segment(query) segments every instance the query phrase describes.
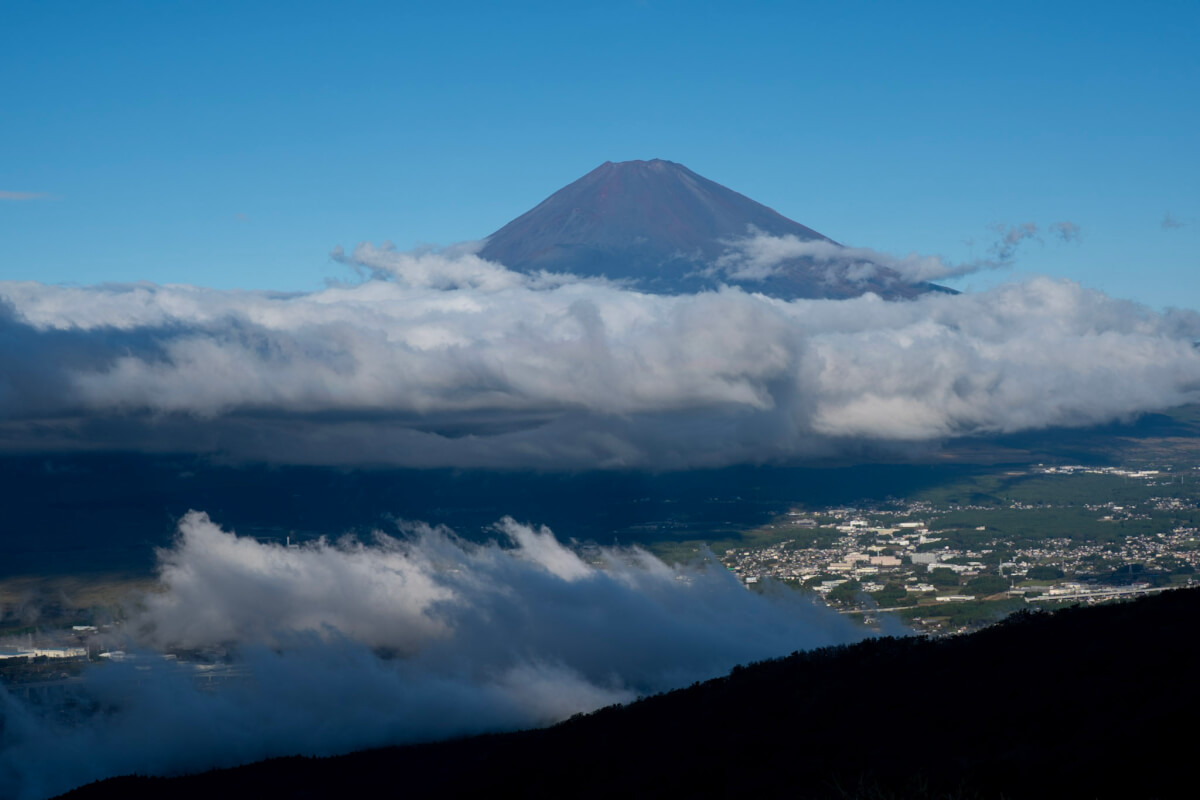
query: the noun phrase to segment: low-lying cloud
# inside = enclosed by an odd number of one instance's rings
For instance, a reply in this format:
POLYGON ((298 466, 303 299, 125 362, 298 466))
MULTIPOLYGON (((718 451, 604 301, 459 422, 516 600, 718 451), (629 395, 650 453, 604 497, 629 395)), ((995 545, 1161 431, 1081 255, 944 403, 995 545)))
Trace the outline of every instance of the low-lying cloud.
MULTIPOLYGON (((566 469, 604 467, 679 468, 787 460, 869 447, 901 447, 951 438, 1104 423, 1200 399, 1200 315, 1190 311, 1156 312, 1068 282, 1037 278, 964 295, 928 294, 911 301, 885 302, 870 294, 855 299, 782 301, 734 287, 688 295, 648 295, 601 280, 517 273, 481 259, 470 249, 410 253, 360 246, 350 258, 373 277, 311 293, 244 292, 146 284, 71 287, 0 282, 0 447, 10 450, 105 448, 218 453, 235 458, 291 463, 566 469)), ((1036 232, 1020 225, 1001 240, 1012 246, 1036 232)))
POLYGON ((92 666, 49 705, 36 705, 0 689, 0 796, 41 798, 103 776, 131 773, 172 774, 296 753, 331 754, 369 747, 546 724, 577 713, 722 674, 739 663, 862 638, 865 630, 785 589, 769 595, 750 593, 716 562, 671 567, 639 549, 596 548, 585 559, 558 543, 550 531, 505 518, 496 525, 500 544, 467 544, 446 530, 413 523, 400 538, 379 533, 373 542, 323 541, 296 548, 236 537, 195 511, 181 521, 177 544, 159 554, 161 591, 148 593, 106 645, 129 653, 125 661, 92 666))

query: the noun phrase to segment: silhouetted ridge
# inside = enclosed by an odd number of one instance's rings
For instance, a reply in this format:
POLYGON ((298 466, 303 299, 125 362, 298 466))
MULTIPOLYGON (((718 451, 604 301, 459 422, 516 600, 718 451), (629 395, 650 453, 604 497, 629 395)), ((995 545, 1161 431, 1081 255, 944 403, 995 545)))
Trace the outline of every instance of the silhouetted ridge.
POLYGON ((727 677, 570 720, 548 729, 370 751, 329 759, 285 758, 178 779, 120 778, 94 784, 65 795, 70 798, 313 797, 351 796, 458 797, 643 797, 707 796, 837 798, 1194 797, 1193 727, 1200 711, 1200 647, 1193 627, 1200 610, 1200 591, 1188 588, 1127 603, 1020 614, 975 634, 950 639, 886 638, 805 653, 736 669, 727 677))
POLYGON ((782 297, 849 297, 872 291, 888 297, 910 297, 930 288, 905 284, 894 271, 879 267, 877 278, 853 282, 830 272, 828 264, 818 265, 807 259, 795 259, 782 266, 781 274, 764 280, 735 280, 712 273, 715 262, 730 249, 730 242, 757 232, 777 237, 793 236, 800 240, 834 242, 827 237, 674 162, 657 159, 648 161, 606 162, 490 235, 479 255, 520 271, 542 270, 629 280, 643 290, 670 293, 710 288, 725 280, 782 297))

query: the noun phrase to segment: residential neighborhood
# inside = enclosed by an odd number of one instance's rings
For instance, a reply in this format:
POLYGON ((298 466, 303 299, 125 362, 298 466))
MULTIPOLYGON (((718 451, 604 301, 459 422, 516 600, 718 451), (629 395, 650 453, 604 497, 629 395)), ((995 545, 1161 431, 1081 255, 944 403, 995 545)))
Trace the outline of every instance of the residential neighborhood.
POLYGON ((896 611, 917 630, 933 633, 960 632, 976 628, 1020 608, 1067 602, 1100 602, 1195 584, 1200 560, 1200 532, 1195 525, 1180 523, 1198 509, 1191 484, 1171 483, 1172 470, 1073 466, 1039 467, 1022 477, 1065 479, 1090 474, 1133 483, 1147 495, 1140 501, 1104 499, 1104 492, 1086 502, 1032 502, 1015 498, 1006 503, 933 503, 923 500, 895 501, 887 506, 792 510, 755 533, 771 543, 730 548, 719 558, 748 588, 761 589, 772 580, 814 595, 839 610, 872 619, 884 611, 896 611), (1173 493, 1156 494, 1153 487, 1175 485, 1173 493))

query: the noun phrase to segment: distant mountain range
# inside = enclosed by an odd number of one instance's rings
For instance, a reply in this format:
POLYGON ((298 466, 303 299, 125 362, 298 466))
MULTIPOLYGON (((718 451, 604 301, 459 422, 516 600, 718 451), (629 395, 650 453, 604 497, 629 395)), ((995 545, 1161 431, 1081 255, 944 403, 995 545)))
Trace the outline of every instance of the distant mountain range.
POLYGON ((748 278, 720 268, 737 246, 753 236, 791 237, 800 242, 826 243, 835 251, 843 248, 837 242, 677 163, 658 159, 646 161, 606 162, 490 235, 479 255, 523 273, 544 270, 628 281, 637 289, 657 293, 692 292, 726 283, 784 298, 845 298, 872 292, 893 300, 942 289, 929 283, 908 283, 894 270, 879 264, 867 271, 836 259, 790 258, 779 261, 767 276, 748 278))

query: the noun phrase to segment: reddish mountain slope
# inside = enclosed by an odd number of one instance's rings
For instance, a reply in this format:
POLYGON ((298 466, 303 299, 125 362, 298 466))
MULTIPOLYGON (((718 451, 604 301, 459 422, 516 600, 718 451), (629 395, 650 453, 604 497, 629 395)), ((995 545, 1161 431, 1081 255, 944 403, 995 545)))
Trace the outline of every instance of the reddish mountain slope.
POLYGON ((777 274, 764 280, 736 279, 713 268, 719 257, 731 250, 731 243, 756 231, 773 236, 793 236, 802 241, 822 241, 837 246, 825 236, 676 163, 657 159, 649 161, 607 162, 561 190, 489 236, 480 256, 520 271, 542 270, 629 280, 642 290, 665 293, 698 291, 725 282, 783 297, 852 297, 871 291, 893 298, 916 296, 932 287, 904 283, 895 272, 881 266, 871 278, 851 281, 835 264, 803 258, 782 263, 777 274))

